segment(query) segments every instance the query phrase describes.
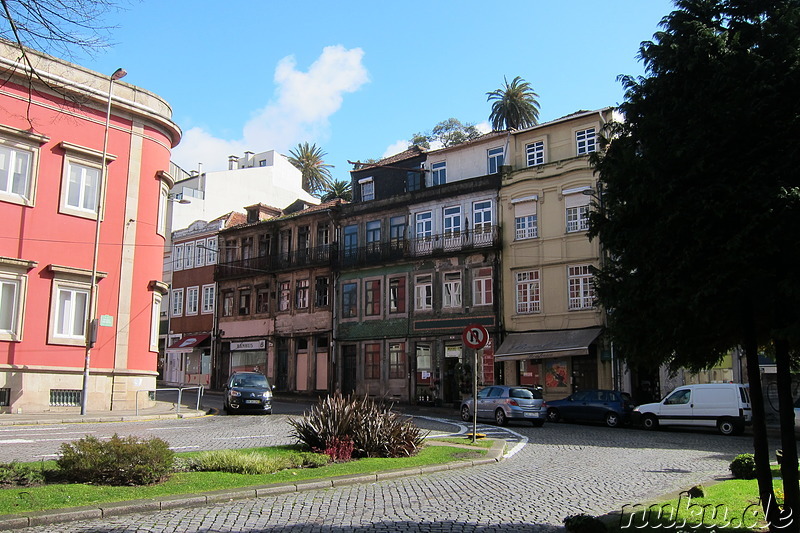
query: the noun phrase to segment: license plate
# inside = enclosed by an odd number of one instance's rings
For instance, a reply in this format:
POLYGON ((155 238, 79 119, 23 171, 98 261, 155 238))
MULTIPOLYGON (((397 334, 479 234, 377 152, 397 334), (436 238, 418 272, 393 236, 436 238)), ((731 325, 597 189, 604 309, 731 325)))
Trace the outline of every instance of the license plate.
POLYGON ((539 417, 539 413, 529 412, 527 412, 523 414, 526 417, 539 417))
POLYGON ((250 399, 244 401, 247 404, 260 404, 261 402, 260 400, 250 399))

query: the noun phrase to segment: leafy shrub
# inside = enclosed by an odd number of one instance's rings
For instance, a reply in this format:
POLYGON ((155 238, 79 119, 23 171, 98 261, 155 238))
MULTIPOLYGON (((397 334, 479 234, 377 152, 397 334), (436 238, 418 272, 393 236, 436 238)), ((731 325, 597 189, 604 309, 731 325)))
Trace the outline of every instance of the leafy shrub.
POLYGON ((352 440, 348 436, 342 437, 332 437, 326 444, 326 448, 321 452, 330 457, 333 462, 346 462, 351 461, 354 447, 352 440))
POLYGON ((567 531, 573 533, 605 533, 607 529, 604 523, 594 516, 583 514, 577 514, 579 515, 567 516, 563 521, 567 531))
POLYGON ((338 394, 323 399, 301 418, 288 421, 293 429, 292 435, 315 452, 325 452, 330 449, 337 455, 333 460, 345 460, 347 441, 352 443, 352 457, 393 457, 410 456, 416 454, 422 446, 424 439, 419 428, 409 420, 396 413, 391 412, 382 402, 378 403, 367 397, 359 398, 343 397, 338 394))
POLYGON ((132 436, 122 438, 115 434, 109 441, 102 441, 92 436, 88 436, 72 443, 61 444, 61 456, 57 461, 57 465, 66 479, 76 482, 85 482, 118 486, 127 485, 143 485, 155 483, 166 479, 171 471, 174 455, 166 442, 158 438, 142 439, 132 436))
POLYGON ((0 486, 6 487, 13 486, 28 486, 41 484, 45 482, 45 475, 42 470, 33 468, 27 465, 21 465, 15 462, 9 463, 0 463, 0 486))
POLYGON ((746 453, 737 455, 735 459, 730 464, 729 468, 735 478, 740 479, 756 479, 756 468, 753 454, 746 453))
POLYGON ((277 456, 273 456, 257 453, 250 453, 234 450, 215 450, 200 453, 196 456, 186 460, 182 468, 192 471, 214 471, 253 475, 270 474, 284 469, 323 466, 330 461, 327 455, 305 452, 300 452, 277 456))
POLYGON ((703 498, 705 495, 705 490, 703 485, 697 485, 688 489, 687 493, 690 497, 695 498, 703 498))

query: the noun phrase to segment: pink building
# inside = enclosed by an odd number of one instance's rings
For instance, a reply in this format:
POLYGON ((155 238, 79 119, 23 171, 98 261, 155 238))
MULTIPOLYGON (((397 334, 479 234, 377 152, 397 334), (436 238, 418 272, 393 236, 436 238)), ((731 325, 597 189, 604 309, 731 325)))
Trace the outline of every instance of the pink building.
POLYGON ((19 58, 20 50, 0 41, 0 75, 4 81, 0 90, 0 237, 0 412, 77 412, 81 402, 96 221, 99 206, 101 216, 98 263, 97 314, 100 318, 96 345, 92 348, 87 394, 88 409, 96 411, 134 408, 138 391, 156 388, 159 306, 168 286, 161 281, 168 189, 174 184, 169 172, 170 150, 180 141, 181 131, 171 120, 171 107, 159 96, 124 82, 114 82, 108 143, 106 184, 100 199, 100 178, 110 77, 28 49, 35 76, 19 58))

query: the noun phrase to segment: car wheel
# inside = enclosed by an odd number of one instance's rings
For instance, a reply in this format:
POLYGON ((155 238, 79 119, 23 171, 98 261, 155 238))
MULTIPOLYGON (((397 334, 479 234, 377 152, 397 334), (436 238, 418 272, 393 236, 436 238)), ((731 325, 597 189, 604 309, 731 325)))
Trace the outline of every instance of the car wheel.
POLYGON ((658 426, 658 422, 657 417, 651 414, 649 414, 644 416, 642 423, 643 428, 647 430, 655 430, 658 426))
POLYGON ((507 421, 507 418, 503 409, 497 409, 495 413, 495 419, 496 423, 498 426, 502 426, 506 425, 507 421))
POLYGON ((231 415, 233 413, 231 409, 228 405, 224 405, 223 409, 224 411, 227 415, 231 415))
POLYGON ((543 420, 534 420, 533 419, 532 424, 534 427, 541 427, 543 426, 545 421, 543 420))
POLYGON ((264 412, 267 414, 268 415, 272 415, 272 411, 271 409, 264 412))
POLYGON ((620 418, 618 414, 614 412, 608 412, 605 417, 605 422, 608 427, 614 428, 620 426, 620 418))
POLYGON ((548 421, 553 422, 558 422, 561 420, 561 416, 558 410, 554 408, 550 408, 547 413, 547 417, 548 421))
POLYGON ((730 419, 724 418, 717 421, 717 428, 719 432, 723 435, 727 436, 732 435, 736 432, 736 425, 734 421, 730 419))
POLYGON ((467 422, 472 420, 472 417, 468 406, 464 405, 461 409, 461 418, 463 421, 467 421, 467 422))

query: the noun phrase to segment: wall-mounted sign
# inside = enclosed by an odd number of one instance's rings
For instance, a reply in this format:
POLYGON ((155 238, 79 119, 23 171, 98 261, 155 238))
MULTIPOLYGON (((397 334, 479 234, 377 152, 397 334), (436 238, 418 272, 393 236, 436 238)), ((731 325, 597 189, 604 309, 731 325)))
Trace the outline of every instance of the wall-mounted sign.
POLYGON ((105 327, 113 327, 113 316, 109 315, 101 315, 100 318, 99 325, 105 327))
POLYGON ((266 349, 266 341, 262 339, 262 340, 251 341, 233 342, 230 343, 230 350, 233 351, 256 350, 262 350, 266 349))

